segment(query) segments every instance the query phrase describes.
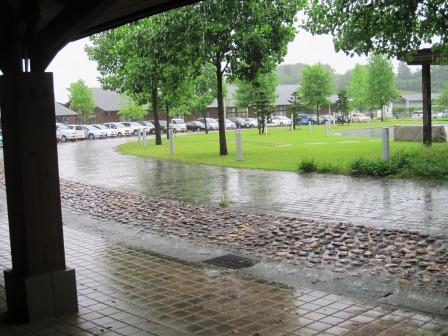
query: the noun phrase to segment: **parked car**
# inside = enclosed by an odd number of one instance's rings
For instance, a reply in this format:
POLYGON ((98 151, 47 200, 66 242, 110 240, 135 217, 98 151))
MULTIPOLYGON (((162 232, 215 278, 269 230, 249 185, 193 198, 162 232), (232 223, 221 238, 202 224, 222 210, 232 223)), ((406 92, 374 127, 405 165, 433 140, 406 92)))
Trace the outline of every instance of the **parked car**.
MULTIPOLYGON (((159 120, 160 130, 162 133, 166 133, 167 131, 167 121, 165 120, 159 120)), ((154 126, 155 125, 155 121, 151 120, 151 122, 154 126)), ((154 131, 155 133, 155 129, 154 127, 154 131)))
POLYGON ((106 138, 107 136, 107 132, 104 130, 99 129, 95 127, 92 125, 80 125, 83 129, 85 134, 85 138, 92 140, 102 138, 106 138))
POLYGON ((333 115, 327 114, 323 114, 325 115, 321 115, 322 119, 323 119, 324 123, 328 121, 332 123, 336 120, 335 119, 333 115))
POLYGON ((369 122, 370 118, 363 113, 357 112, 358 113, 353 113, 352 116, 351 120, 353 123, 358 122, 358 123, 365 122, 369 122))
POLYGON ((206 126, 208 130, 218 130, 219 128, 219 124, 217 120, 213 118, 200 118, 196 120, 201 122, 206 126))
POLYGON ((74 131, 77 132, 78 136, 79 136, 78 139, 86 139, 86 137, 84 129, 82 125, 79 125, 71 124, 67 126, 74 131))
POLYGON ((139 131, 144 131, 145 129, 148 131, 149 131, 146 126, 140 124, 140 123, 132 121, 128 121, 130 122, 122 122, 122 124, 129 128, 130 128, 132 134, 136 136, 137 136, 139 131))
POLYGON ((184 120, 175 118, 176 119, 171 119, 170 126, 172 130, 173 128, 173 132, 186 132, 187 130, 187 126, 184 120))
POLYGON ((231 121, 236 124, 237 128, 248 128, 250 127, 250 123, 243 118, 237 117, 233 117, 235 118, 230 118, 231 121))
POLYGON ((416 112, 412 113, 412 114, 411 118, 414 119, 419 120, 417 119, 422 119, 423 117, 423 112, 421 111, 416 112))
POLYGON ((270 127, 276 127, 280 126, 280 122, 279 119, 269 118, 267 122, 267 126, 270 127))
POLYGON ((313 116, 306 114, 299 114, 295 120, 294 121, 295 125, 308 125, 311 121, 311 124, 314 124, 316 121, 314 117, 313 119, 313 116))
POLYGON ((196 121, 191 121, 186 123, 187 129, 188 130, 190 130, 194 132, 201 131, 205 130, 205 126, 202 122, 195 120, 196 121))
POLYGON ((237 128, 235 123, 228 119, 225 119, 226 130, 227 129, 235 129, 237 128))
POLYGON ((113 137, 117 136, 117 130, 115 129, 109 128, 101 124, 93 124, 92 126, 100 130, 102 130, 106 132, 107 137, 113 137))
POLYGON ((285 116, 273 116, 272 119, 273 122, 278 124, 278 126, 291 126, 292 121, 291 120, 291 119, 285 116))
POLYGON ((66 125, 62 123, 56 123, 56 129, 58 133, 59 131, 60 136, 60 140, 61 142, 65 142, 68 140, 74 141, 80 139, 84 139, 85 137, 84 132, 79 132, 74 130, 70 128, 66 125))
POLYGON ((104 123, 105 126, 112 129, 115 129, 117 133, 117 136, 121 137, 122 136, 129 136, 132 134, 131 129, 127 127, 123 124, 118 122, 107 122, 109 123, 104 123))
POLYGON ((244 120, 248 123, 250 128, 257 127, 258 127, 258 122, 257 118, 245 118, 244 120))
POLYGON ((151 134, 155 133, 155 127, 153 123, 149 121, 143 120, 144 121, 139 121, 139 125, 140 124, 147 127, 149 134, 151 134))

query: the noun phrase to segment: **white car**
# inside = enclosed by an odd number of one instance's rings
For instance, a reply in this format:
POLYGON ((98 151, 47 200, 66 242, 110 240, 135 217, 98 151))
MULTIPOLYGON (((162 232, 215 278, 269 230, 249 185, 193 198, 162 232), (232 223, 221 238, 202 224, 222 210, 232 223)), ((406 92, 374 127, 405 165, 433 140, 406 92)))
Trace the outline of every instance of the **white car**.
POLYGON ((95 127, 92 125, 81 125, 83 128, 85 133, 85 137, 90 140, 92 140, 102 138, 106 138, 107 136, 107 132, 104 130, 99 129, 95 127))
POLYGON ((276 119, 272 117, 271 119, 268 119, 267 124, 268 127, 275 127, 280 126, 280 122, 279 119, 276 119))
POLYGON ((112 129, 115 129, 118 137, 126 136, 130 136, 132 133, 130 128, 119 122, 107 122, 109 123, 104 123, 105 126, 112 129))
POLYGON ((258 120, 255 118, 245 118, 245 120, 248 124, 249 122, 250 127, 249 125, 250 128, 254 127, 258 127, 258 120))
POLYGON ((56 126, 57 136, 61 142, 67 142, 65 141, 70 140, 74 141, 80 139, 84 139, 85 137, 84 132, 81 132, 75 131, 70 128, 66 125, 62 123, 56 123, 56 126))
POLYGON ((101 124, 93 124, 92 126, 100 130, 102 130, 106 132, 107 137, 113 137, 117 136, 117 133, 116 129, 108 128, 105 126, 101 124))
POLYGON ((151 134, 155 133, 155 127, 153 123, 149 121, 144 120, 142 121, 137 122, 141 125, 146 127, 150 135, 151 134))
POLYGON ((369 122, 370 118, 363 113, 357 112, 359 113, 353 113, 351 119, 352 123, 359 122, 357 123, 365 122, 369 122))
POLYGON ((291 119, 285 116, 273 116, 271 120, 273 123, 279 126, 291 126, 292 122, 291 119))
POLYGON ((228 119, 225 119, 226 130, 227 129, 236 129, 237 127, 235 123, 228 119))
POLYGON ((201 122, 206 126, 208 130, 218 130, 219 128, 219 124, 217 120, 213 118, 198 118, 200 119, 196 119, 201 122))
POLYGON ((84 129, 82 125, 76 125, 72 124, 67 126, 75 132, 77 132, 78 136, 78 139, 85 139, 86 137, 86 135, 84 129))
POLYGON ((130 122, 122 122, 122 124, 129 128, 130 128, 131 132, 133 135, 137 136, 139 131, 141 131, 141 132, 146 130, 149 134, 149 128, 137 122, 132 122, 132 121, 130 122))
POLYGON ((184 120, 182 119, 171 119, 170 126, 171 129, 173 129, 173 132, 186 132, 187 130, 187 126, 184 120))

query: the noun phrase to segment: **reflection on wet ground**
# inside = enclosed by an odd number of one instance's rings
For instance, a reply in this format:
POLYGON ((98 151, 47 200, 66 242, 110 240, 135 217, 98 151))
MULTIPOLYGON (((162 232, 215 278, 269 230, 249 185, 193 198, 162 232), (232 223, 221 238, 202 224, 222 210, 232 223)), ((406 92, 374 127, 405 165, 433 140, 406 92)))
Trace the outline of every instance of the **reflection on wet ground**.
POLYGON ((119 144, 130 139, 114 139, 110 140, 63 144, 59 146, 59 163, 61 176, 71 180, 154 196, 191 201, 216 203, 223 194, 231 200, 232 206, 260 210, 276 214, 324 219, 347 220, 355 224, 365 224, 383 228, 414 230, 427 233, 446 233, 448 228, 448 206, 448 183, 391 179, 370 179, 328 175, 309 175, 286 172, 277 172, 228 168, 185 164, 173 161, 162 161, 125 156, 116 152, 114 148, 119 144))
MULTIPOLYGON (((107 336, 130 335, 205 335, 209 336, 226 335, 290 336, 307 335, 333 336, 340 335, 429 335, 441 335, 448 330, 448 320, 386 306, 374 305, 323 292, 301 288, 293 288, 261 280, 232 271, 185 263, 117 245, 95 237, 66 228, 65 236, 68 265, 75 268, 77 272, 79 303, 79 313, 67 315, 33 324, 10 326, 0 324, 0 335, 103 335, 107 336)), ((9 238, 5 215, 0 219, 0 269, 11 267, 9 252, 9 238)), ((0 276, 0 313, 5 311, 4 282, 0 276)))

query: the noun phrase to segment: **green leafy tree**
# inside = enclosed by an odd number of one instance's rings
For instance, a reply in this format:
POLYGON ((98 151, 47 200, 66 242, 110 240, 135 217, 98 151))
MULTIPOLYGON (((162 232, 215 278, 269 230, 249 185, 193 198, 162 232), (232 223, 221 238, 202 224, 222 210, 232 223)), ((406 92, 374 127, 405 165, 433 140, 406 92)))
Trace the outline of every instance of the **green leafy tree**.
POLYGON ((83 123, 88 123, 89 119, 93 116, 93 111, 96 106, 93 97, 92 92, 87 86, 83 80, 79 79, 79 80, 70 84, 69 93, 68 97, 70 102, 70 108, 80 114, 83 123))
POLYGON ((305 4, 305 0, 225 0, 205 0, 185 8, 181 18, 184 27, 189 27, 188 32, 185 28, 178 31, 182 35, 182 30, 187 34, 184 39, 186 44, 190 46, 195 56, 215 66, 218 108, 220 155, 228 155, 225 132, 224 111, 224 93, 223 85, 225 76, 232 79, 252 80, 257 77, 257 73, 267 73, 272 71, 282 60, 287 51, 287 45, 295 36, 294 20, 297 13, 305 4))
MULTIPOLYGON (((140 104, 148 102, 152 110, 156 132, 156 145, 162 145, 159 117, 159 110, 169 98, 178 97, 183 89, 183 81, 191 73, 190 68, 192 63, 191 58, 187 56, 182 47, 186 42, 180 39, 178 32, 183 28, 178 20, 179 10, 175 10, 157 15, 91 37, 92 46, 86 49, 89 57, 98 62, 98 69, 101 75, 100 81, 104 87, 111 88, 119 92, 127 92, 140 104)), ((175 102, 181 102, 177 98, 175 102)))
POLYGON ((338 96, 337 103, 339 113, 346 117, 349 116, 349 105, 348 100, 347 91, 343 90, 338 92, 338 96))
POLYGON ((356 109, 361 111, 365 110, 369 108, 368 95, 368 81, 367 77, 368 73, 367 67, 357 64, 351 72, 349 85, 348 83, 347 93, 350 99, 350 109, 356 109))
POLYGON ((317 120, 319 125, 319 110, 322 105, 328 104, 328 97, 333 93, 332 80, 332 74, 326 67, 319 63, 318 64, 305 66, 302 71, 302 79, 300 88, 300 92, 304 102, 307 106, 316 108, 317 120))
POLYGON ((125 121, 130 120, 130 121, 143 119, 147 113, 143 107, 135 102, 135 101, 131 99, 127 99, 120 102, 120 106, 119 108, 118 115, 120 116, 120 120, 125 121))
POLYGON ((303 106, 303 99, 300 92, 300 88, 297 88, 291 95, 288 101, 290 105, 289 107, 291 112, 291 116, 293 128, 295 131, 296 127, 296 120, 298 119, 298 115, 300 111, 303 106))
POLYGON ((249 82, 247 81, 237 81, 237 89, 235 93, 235 99, 237 107, 246 108, 252 108, 257 115, 258 121, 259 134, 265 134, 267 122, 274 110, 277 97, 277 76, 275 72, 272 72, 267 74, 260 74, 253 80, 249 82))
POLYGON ((356 54, 367 54, 371 52, 376 52, 391 56, 407 56, 411 51, 419 49, 424 44, 431 44, 435 48, 446 48, 448 41, 447 27, 448 15, 445 1, 439 0, 379 0, 375 1, 355 0, 310 0, 305 11, 307 16, 305 26, 310 32, 319 34, 326 33, 333 35, 336 51, 341 50, 351 55, 356 54))
POLYGON ((436 101, 436 104, 439 106, 440 110, 447 110, 448 108, 448 81, 447 81, 441 91, 439 96, 436 101))
POLYGON ((394 99, 399 97, 399 93, 395 86, 395 76, 391 62, 381 55, 375 54, 370 57, 369 62, 367 76, 367 89, 368 99, 371 108, 376 108, 381 109, 381 121, 384 121, 384 107, 390 103, 394 99))

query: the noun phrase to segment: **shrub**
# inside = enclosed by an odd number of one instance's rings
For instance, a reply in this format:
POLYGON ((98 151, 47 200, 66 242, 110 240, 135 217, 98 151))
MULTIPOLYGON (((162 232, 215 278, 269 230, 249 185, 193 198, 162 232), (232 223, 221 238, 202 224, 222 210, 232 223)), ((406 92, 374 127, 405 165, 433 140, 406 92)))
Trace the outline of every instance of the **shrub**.
POLYGON ((383 177, 391 175, 397 174, 399 170, 395 164, 392 160, 386 161, 379 159, 369 159, 359 158, 351 163, 351 174, 357 176, 370 176, 383 177))
POLYGON ((220 198, 218 203, 220 207, 225 208, 229 207, 230 205, 230 198, 229 200, 226 196, 222 195, 220 198))
POLYGON ((307 173, 316 172, 318 168, 317 169, 317 165, 314 159, 303 159, 299 164, 299 171, 305 173, 307 173))

